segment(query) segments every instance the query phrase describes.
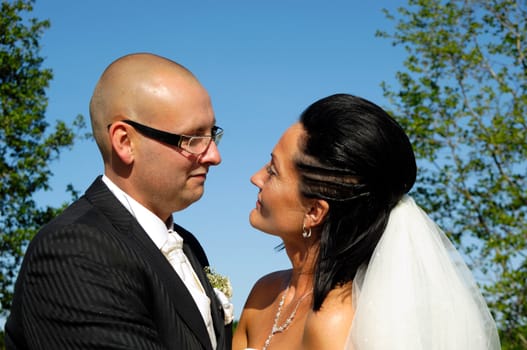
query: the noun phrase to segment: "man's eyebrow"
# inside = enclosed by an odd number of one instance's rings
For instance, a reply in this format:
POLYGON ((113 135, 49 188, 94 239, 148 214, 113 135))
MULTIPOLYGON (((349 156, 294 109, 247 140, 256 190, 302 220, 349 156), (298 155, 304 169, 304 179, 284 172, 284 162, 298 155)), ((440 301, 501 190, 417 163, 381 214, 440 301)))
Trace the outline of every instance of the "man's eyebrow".
POLYGON ((214 120, 212 126, 200 127, 198 127, 184 133, 182 134, 189 135, 195 135, 210 132, 216 125, 217 127, 216 120, 214 120))

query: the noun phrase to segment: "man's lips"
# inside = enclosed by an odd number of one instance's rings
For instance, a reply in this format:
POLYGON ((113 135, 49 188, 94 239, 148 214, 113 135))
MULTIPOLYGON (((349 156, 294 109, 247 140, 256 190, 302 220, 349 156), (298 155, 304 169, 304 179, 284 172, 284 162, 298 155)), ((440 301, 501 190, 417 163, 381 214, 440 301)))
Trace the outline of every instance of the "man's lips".
POLYGON ((205 179, 207 175, 207 173, 205 172, 199 172, 201 173, 190 174, 190 177, 197 178, 201 178, 205 179))

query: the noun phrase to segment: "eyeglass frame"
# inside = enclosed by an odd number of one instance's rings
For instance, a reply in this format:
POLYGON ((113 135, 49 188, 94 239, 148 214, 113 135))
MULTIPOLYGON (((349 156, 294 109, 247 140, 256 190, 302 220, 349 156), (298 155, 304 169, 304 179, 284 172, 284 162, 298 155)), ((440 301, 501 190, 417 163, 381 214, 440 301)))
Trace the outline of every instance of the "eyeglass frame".
MULTIPOLYGON (((196 155, 200 155, 206 152, 213 140, 216 145, 218 145, 224 133, 223 127, 213 126, 211 130, 211 135, 193 135, 177 134, 168 132, 150 127, 129 119, 119 120, 131 126, 143 135, 150 138, 163 143, 178 147, 187 152, 196 155), (209 141, 203 151, 198 153, 192 151, 181 145, 184 139, 188 139, 188 143, 191 143, 192 139, 206 139, 207 137, 209 141)), ((112 124, 107 125, 108 130, 112 124)))

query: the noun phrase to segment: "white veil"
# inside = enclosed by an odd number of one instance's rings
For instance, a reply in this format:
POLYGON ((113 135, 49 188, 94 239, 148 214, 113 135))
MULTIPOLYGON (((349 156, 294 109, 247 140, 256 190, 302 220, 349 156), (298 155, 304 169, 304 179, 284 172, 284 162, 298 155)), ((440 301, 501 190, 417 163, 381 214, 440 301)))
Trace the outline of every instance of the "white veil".
POLYGON ((496 325, 479 290, 469 270, 461 257, 443 232, 409 196, 404 196, 392 211, 385 231, 374 252, 369 264, 360 269, 354 281, 353 293, 355 314, 346 349, 353 350, 499 350, 500 346, 496 325))

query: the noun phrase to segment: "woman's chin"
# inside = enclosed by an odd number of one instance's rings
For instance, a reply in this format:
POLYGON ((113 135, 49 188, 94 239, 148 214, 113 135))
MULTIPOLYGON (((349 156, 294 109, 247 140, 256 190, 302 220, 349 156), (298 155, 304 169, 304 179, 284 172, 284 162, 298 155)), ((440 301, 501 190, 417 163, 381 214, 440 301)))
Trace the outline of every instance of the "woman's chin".
POLYGON ((257 221, 255 217, 256 216, 258 215, 257 209, 255 208, 253 209, 252 209, 249 215, 249 222, 251 226, 257 229, 259 229, 257 225, 257 221))

